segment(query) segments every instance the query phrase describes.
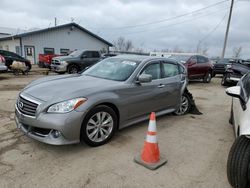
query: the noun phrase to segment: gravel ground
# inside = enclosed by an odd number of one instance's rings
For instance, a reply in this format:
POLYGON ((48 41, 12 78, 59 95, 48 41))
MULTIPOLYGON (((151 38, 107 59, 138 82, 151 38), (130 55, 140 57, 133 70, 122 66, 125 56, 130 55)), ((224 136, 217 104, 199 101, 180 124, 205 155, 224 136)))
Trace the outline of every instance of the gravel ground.
POLYGON ((40 143, 27 137, 17 130, 14 121, 14 104, 17 96, 20 90, 31 81, 43 76, 43 70, 35 67, 31 73, 27 76, 20 75, 16 76, 10 73, 0 74, 0 187, 9 187, 13 188, 18 187, 92 187, 157 187, 180 188, 192 188, 196 187, 203 188, 225 188, 230 187, 227 181, 226 172, 226 166, 227 156, 234 139, 233 130, 228 122, 230 107, 230 97, 226 97, 225 90, 220 84, 220 78, 213 78, 211 84, 206 84, 199 82, 193 82, 189 84, 189 89, 193 95, 199 109, 204 115, 194 115, 188 114, 184 116, 178 116, 168 115, 157 118, 158 140, 161 154, 165 156, 168 160, 167 164, 155 171, 151 171, 133 162, 133 158, 139 153, 142 148, 147 128, 148 122, 144 122, 119 131, 109 143, 101 147, 93 148, 80 144, 64 146, 53 146, 40 143))

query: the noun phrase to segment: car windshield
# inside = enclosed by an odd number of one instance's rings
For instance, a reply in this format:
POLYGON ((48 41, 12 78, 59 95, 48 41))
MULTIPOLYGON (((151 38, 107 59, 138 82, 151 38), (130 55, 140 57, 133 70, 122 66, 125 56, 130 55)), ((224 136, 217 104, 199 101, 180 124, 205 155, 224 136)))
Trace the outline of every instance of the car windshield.
POLYGON ((69 56, 76 57, 80 56, 81 55, 83 51, 79 50, 77 50, 69 54, 69 56))
POLYGON ((216 63, 223 64, 228 64, 230 61, 230 59, 221 59, 216 63))
POLYGON ((123 81, 127 80, 134 71, 138 65, 140 63, 134 61, 122 59, 114 58, 115 59, 109 58, 102 61, 101 61, 88 69, 84 72, 81 74, 84 75, 91 76, 101 78, 118 81, 123 81))
POLYGON ((185 62, 191 57, 188 55, 172 55, 168 58, 171 58, 183 63, 187 63, 185 62))

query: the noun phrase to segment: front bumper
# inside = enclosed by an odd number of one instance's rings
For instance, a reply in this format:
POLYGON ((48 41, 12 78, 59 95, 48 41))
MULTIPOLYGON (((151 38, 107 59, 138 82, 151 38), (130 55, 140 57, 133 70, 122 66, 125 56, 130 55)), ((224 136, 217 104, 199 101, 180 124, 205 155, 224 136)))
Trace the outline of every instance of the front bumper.
POLYGON ((63 114, 59 114, 41 113, 35 117, 28 116, 21 113, 15 105, 15 119, 17 127, 29 137, 39 141, 45 143, 53 145, 63 145, 76 143, 80 143, 80 133, 83 117, 84 114, 76 111, 73 111, 69 113, 63 114), (59 135, 55 136, 56 130, 59 135))
POLYGON ((58 73, 62 73, 67 71, 67 65, 61 65, 51 64, 50 67, 51 67, 51 71, 58 72, 58 73))

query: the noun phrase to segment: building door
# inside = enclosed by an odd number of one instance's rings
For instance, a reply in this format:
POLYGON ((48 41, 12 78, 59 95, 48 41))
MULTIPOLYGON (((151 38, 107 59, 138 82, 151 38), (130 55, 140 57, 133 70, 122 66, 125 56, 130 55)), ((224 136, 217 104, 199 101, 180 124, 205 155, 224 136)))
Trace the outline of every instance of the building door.
POLYGON ((24 46, 25 52, 25 58, 31 61, 32 64, 35 64, 35 47, 33 46, 24 46))

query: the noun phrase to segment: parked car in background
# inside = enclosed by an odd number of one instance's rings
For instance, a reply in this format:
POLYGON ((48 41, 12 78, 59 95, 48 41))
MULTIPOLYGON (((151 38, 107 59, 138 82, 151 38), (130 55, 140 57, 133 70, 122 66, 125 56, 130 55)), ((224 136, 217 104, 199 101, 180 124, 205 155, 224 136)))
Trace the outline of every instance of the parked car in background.
POLYGON ((183 106, 187 110, 186 106, 190 101, 183 102, 182 95, 186 89, 187 81, 186 69, 183 65, 174 60, 163 58, 158 58, 146 56, 123 55, 105 59, 96 64, 80 74, 52 76, 39 79, 26 86, 19 95, 15 107, 16 111, 15 119, 18 127, 30 137, 42 142, 55 145, 69 144, 81 142, 85 142, 91 146, 98 146, 106 143, 114 134, 117 129, 120 129, 147 119, 150 112, 154 111, 159 115, 175 112, 179 115, 185 113, 183 106))
POLYGON ((26 66, 28 71, 31 70, 32 66, 30 61, 26 59, 15 53, 8 51, 4 50, 0 50, 0 55, 4 57, 5 59, 5 64, 8 68, 9 69, 11 70, 11 66, 13 62, 13 61, 17 61, 25 63, 25 67, 26 66))
POLYGON ((8 71, 6 70, 8 69, 7 66, 5 66, 5 58, 4 57, 0 55, 0 72, 8 71))
POLYGON ((236 139, 232 146, 228 156, 227 167, 227 174, 229 183, 234 187, 239 188, 249 188, 250 182, 250 140, 250 128, 249 124, 250 120, 250 99, 249 101, 250 93, 250 71, 246 75, 241 78, 237 85, 233 87, 227 88, 226 93, 230 96, 232 96, 231 111, 230 118, 229 122, 232 124, 234 131, 236 139))
POLYGON ((51 68, 52 71, 59 73, 63 73, 68 72, 69 74, 76 73, 77 73, 83 70, 87 67, 91 66, 101 60, 101 55, 99 51, 87 50, 78 50, 73 52, 67 56, 63 56, 55 57, 52 59, 51 68))
POLYGON ((39 65, 38 63, 39 67, 44 68, 52 68, 50 67, 51 65, 52 58, 59 56, 60 56, 62 55, 55 54, 39 54, 38 59, 39 65))
POLYGON ((242 60, 233 60, 229 66, 228 64, 224 75, 221 81, 221 85, 225 86, 232 85, 238 84, 237 83, 243 75, 250 71, 250 61, 242 60))
POLYGON ((213 73, 213 65, 207 57, 200 55, 182 55, 177 54, 175 55, 171 55, 169 58, 175 59, 180 62, 187 68, 188 74, 188 78, 191 79, 201 79, 204 81, 202 82, 208 83, 211 81, 213 73))
POLYGON ((223 74, 224 76, 227 66, 227 65, 231 65, 231 63, 235 60, 228 58, 222 58, 224 59, 220 59, 214 64, 213 75, 214 73, 213 77, 214 76, 217 74, 223 74))

